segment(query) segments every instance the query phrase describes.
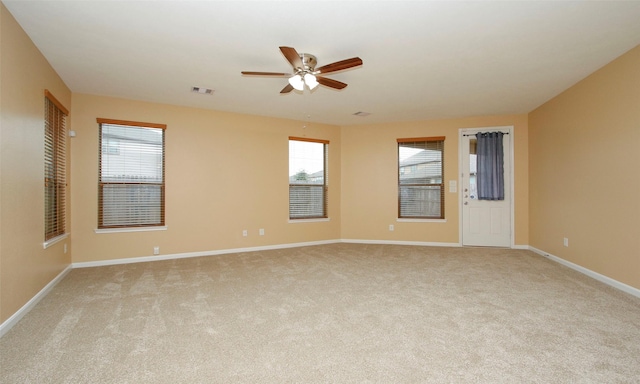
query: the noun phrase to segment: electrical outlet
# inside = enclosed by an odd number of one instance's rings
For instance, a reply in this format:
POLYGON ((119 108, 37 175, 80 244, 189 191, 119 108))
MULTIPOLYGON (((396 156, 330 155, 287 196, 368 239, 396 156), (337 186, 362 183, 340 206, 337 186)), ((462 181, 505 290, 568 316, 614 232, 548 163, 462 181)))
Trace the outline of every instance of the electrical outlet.
POLYGON ((243 230, 242 232, 242 236, 245 237, 249 236, 248 235, 248 231, 247 230, 243 230))
POLYGON ((155 255, 159 255, 160 251, 160 250, 159 246, 155 246, 153 249, 153 254, 155 255))
POLYGON ((68 251, 68 248, 66 243, 65 242, 63 249, 65 255, 68 251))
POLYGON ((389 231, 394 231, 394 225, 392 224, 390 225, 389 226, 389 231))
POLYGON ((260 229, 259 230, 259 234, 260 236, 264 236, 265 232, 263 228, 262 228, 260 229))
POLYGON ((564 237, 566 238, 563 238, 563 244, 566 248, 567 247, 569 246, 569 242, 568 238, 564 237))

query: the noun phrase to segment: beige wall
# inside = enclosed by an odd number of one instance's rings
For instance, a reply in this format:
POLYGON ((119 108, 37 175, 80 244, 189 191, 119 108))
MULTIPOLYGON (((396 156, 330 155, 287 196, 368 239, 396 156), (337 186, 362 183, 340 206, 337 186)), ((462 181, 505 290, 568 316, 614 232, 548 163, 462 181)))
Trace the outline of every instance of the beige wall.
POLYGON ((640 289, 640 179, 638 170, 640 166, 640 45, 532 112, 529 117, 530 137, 529 143, 530 161, 530 245, 544 251, 634 287, 640 289), (563 237, 569 238, 569 247, 563 247, 563 237))
POLYGON ((67 109, 71 109, 71 93, 13 18, 4 5, 0 4, 0 225, 0 323, 9 318, 70 264, 71 258, 70 253, 63 254, 64 241, 43 250, 44 232, 44 90, 48 89, 67 109))
POLYGON ((339 239, 415 241, 419 242, 459 243, 458 194, 447 193, 446 207, 447 223, 396 223, 397 212, 396 137, 446 136, 445 161, 446 180, 458 179, 458 128, 468 128, 513 125, 515 145, 515 190, 516 244, 528 244, 527 115, 502 116, 370 126, 342 127, 314 124, 303 129, 303 122, 250 116, 79 94, 73 94, 73 128, 76 132, 72 170, 73 235, 73 262, 83 262, 151 256, 154 246, 159 246, 162 254, 178 254, 339 239), (167 231, 96 234, 97 209, 98 129, 96 117, 168 124, 166 140, 167 231), (330 140, 329 167, 329 222, 288 223, 288 135, 330 140), (394 232, 387 231, 389 223, 397 226, 394 232), (265 236, 258 236, 258 228, 265 228, 265 236), (249 231, 249 237, 242 237, 243 228, 249 231))
POLYGON ((73 262, 82 262, 148 256, 153 255, 153 246, 159 246, 162 255, 190 253, 338 239, 340 235, 341 169, 341 143, 339 127, 317 124, 306 124, 296 121, 243 115, 79 94, 73 94, 73 128, 78 136, 73 138, 74 150, 72 159, 73 253, 73 262), (96 122, 97 117, 166 124, 166 231, 96 234, 97 218, 98 126, 96 122), (329 222, 288 223, 288 136, 299 136, 329 140, 329 222), (265 230, 265 236, 257 235, 260 228, 265 230), (241 236, 244 229, 248 230, 249 236, 241 236))
POLYGON ((504 126, 514 126, 515 245, 528 245, 528 138, 527 115, 516 115, 480 117, 442 120, 342 127, 342 175, 343 179, 342 210, 342 239, 440 243, 459 243, 459 194, 447 192, 449 180, 459 181, 459 164, 458 141, 459 129, 504 126), (445 136, 445 212, 446 222, 397 222, 397 138, 445 136), (394 232, 389 231, 389 224, 394 224, 394 232))

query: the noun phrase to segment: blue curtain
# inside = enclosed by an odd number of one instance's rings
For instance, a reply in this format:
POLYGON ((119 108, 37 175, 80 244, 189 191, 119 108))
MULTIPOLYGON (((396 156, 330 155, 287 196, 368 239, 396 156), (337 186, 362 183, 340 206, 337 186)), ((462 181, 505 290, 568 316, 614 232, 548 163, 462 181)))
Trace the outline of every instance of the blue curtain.
POLYGON ((504 200, 504 164, 503 137, 504 133, 500 132, 491 132, 483 133, 481 132, 476 134, 477 142, 477 190, 479 200, 504 200))

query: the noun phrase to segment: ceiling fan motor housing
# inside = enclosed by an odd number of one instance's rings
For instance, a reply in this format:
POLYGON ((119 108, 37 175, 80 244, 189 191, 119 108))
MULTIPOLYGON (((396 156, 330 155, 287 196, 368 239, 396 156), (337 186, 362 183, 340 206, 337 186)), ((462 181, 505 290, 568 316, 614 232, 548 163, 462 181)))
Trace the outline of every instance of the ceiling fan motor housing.
POLYGON ((296 72, 302 71, 313 72, 317 63, 317 58, 313 55, 305 53, 301 53, 300 55, 303 65, 304 68, 296 68, 296 72))

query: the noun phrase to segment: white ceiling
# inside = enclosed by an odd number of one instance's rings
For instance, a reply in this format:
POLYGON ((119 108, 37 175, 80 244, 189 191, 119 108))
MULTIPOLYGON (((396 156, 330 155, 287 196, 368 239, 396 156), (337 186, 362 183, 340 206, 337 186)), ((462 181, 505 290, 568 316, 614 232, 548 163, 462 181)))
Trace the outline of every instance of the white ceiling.
POLYGON ((279 117, 340 125, 366 124, 500 114, 527 113, 640 43, 640 1, 512 1, 508 2, 394 1, 61 1, 2 1, 73 92, 102 95, 248 114, 279 117), (318 57, 318 66, 357 56, 363 60, 363 66, 327 76, 350 84, 340 91, 320 86, 312 92, 279 94, 287 79, 241 76, 240 71, 291 72, 291 67, 277 47, 290 46, 318 57), (193 85, 215 89, 211 97, 190 92, 193 85), (365 118, 352 115, 360 111, 372 113, 365 118))

